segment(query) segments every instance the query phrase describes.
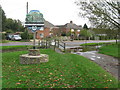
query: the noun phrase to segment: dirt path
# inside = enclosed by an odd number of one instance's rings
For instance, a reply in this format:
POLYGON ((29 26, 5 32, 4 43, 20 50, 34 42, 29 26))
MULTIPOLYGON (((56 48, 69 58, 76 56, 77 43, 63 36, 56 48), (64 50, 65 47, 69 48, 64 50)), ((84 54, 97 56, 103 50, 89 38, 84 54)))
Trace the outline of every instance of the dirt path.
POLYGON ((119 68, 118 63, 118 59, 111 56, 106 55, 97 53, 97 51, 90 51, 86 52, 76 52, 73 54, 77 54, 85 57, 93 61, 98 64, 102 67, 108 72, 109 72, 115 77, 118 79, 119 78, 120 80, 120 75, 118 78, 118 66, 119 68))

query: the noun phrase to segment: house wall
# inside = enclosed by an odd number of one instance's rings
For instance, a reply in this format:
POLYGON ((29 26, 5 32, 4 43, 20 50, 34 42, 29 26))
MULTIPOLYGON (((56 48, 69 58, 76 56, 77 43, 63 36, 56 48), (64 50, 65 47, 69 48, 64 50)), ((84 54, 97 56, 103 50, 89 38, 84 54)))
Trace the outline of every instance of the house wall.
MULTIPOLYGON (((36 39, 40 39, 51 36, 61 36, 62 34, 66 34, 67 35, 72 34, 70 32, 71 28, 69 26, 69 28, 65 25, 61 26, 48 26, 47 28, 47 26, 43 29, 45 30, 40 30, 36 31, 36 39), (43 35, 43 37, 40 36, 43 35), (51 34, 51 35, 50 36, 50 34, 51 34)), ((76 32, 74 32, 77 36, 80 32, 79 33, 75 31, 76 32)), ((29 32, 30 33, 32 33, 30 29, 29 32)), ((72 25, 72 22, 71 23, 72 25)), ((47 24, 46 23, 46 25, 47 25, 47 24)))
POLYGON ((60 28, 53 28, 51 31, 51 32, 53 35, 54 36, 60 36, 61 34, 60 35, 61 31, 58 29, 60 28))
MULTIPOLYGON (((52 36, 61 36, 62 33, 67 33, 65 34, 70 33, 70 29, 68 28, 62 27, 56 28, 52 28, 50 32, 50 28, 46 28, 48 27, 44 28, 44 30, 40 30, 36 31, 36 39, 42 39, 43 38, 51 36, 50 35, 51 32, 52 34, 52 36), (43 37, 40 36, 42 33, 43 37)), ((80 32, 78 33, 76 30, 75 33, 76 35, 80 34, 80 32)), ((32 33, 30 29, 29 32, 30 33, 32 33)))
POLYGON ((50 30, 50 28, 44 28, 44 30, 38 30, 36 33, 36 37, 37 39, 41 39, 49 36, 50 30), (43 37, 41 35, 42 33, 43 37))

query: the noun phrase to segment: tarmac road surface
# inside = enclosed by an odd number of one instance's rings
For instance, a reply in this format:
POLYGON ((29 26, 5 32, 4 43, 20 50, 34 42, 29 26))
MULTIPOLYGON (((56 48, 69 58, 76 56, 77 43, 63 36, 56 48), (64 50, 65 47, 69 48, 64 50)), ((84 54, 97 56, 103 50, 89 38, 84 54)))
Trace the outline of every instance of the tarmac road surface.
MULTIPOLYGON (((67 44, 65 45, 69 47, 74 46, 79 46, 80 44, 87 43, 93 43, 106 42, 115 42, 115 40, 78 40, 76 41, 63 41, 67 44)), ((33 42, 10 42, 8 43, 0 43, 0 46, 10 46, 23 45, 33 45, 33 42)), ((36 44, 37 46, 37 41, 36 44)))

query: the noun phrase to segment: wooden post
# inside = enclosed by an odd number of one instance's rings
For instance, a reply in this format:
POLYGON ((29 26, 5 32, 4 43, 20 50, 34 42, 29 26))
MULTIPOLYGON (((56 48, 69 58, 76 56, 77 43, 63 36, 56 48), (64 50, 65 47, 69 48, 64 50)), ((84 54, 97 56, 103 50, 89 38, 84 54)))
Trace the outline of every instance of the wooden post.
POLYGON ((35 42, 36 32, 34 32, 34 38, 33 45, 33 49, 37 48, 35 46, 35 42))
POLYGON ((43 48, 43 41, 41 41, 41 48, 43 48))
POLYGON ((46 41, 46 50, 47 48, 47 39, 46 41))
POLYGON ((49 49, 50 47, 51 41, 49 39, 49 49))
POLYGON ((38 46, 40 49, 40 39, 38 42, 38 46))
POLYGON ((64 42, 64 52, 65 50, 65 46, 66 46, 64 42))
POLYGON ((58 49, 59 47, 59 39, 58 41, 58 49))
POLYGON ((54 40, 55 44, 54 46, 54 50, 55 52, 56 44, 56 39, 54 40))

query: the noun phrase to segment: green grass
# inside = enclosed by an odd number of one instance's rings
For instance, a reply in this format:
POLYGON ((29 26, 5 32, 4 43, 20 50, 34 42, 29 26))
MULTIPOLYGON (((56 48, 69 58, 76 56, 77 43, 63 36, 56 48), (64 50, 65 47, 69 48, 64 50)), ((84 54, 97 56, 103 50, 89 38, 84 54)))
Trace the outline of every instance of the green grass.
POLYGON ((45 50, 40 50, 41 53, 48 54, 49 56, 49 62, 39 64, 25 65, 21 65, 19 62, 19 57, 21 54, 25 54, 29 52, 25 51, 21 51, 13 52, 6 53, 8 52, 3 53, 2 58, 3 80, 3 88, 75 88, 116 88, 118 87, 117 82, 118 84, 117 80, 95 63, 81 56, 73 54, 61 54, 57 53, 50 49, 43 49, 45 50))
POLYGON ((16 46, 0 46, 0 49, 5 50, 9 50, 22 49, 26 49, 32 46, 22 45, 18 45, 16 46))
POLYGON ((29 42, 29 40, 22 40, 18 41, 6 40, 0 40, 0 43, 4 43, 15 42, 29 42))
POLYGON ((0 43, 8 43, 10 41, 6 40, 0 40, 0 43))
POLYGON ((118 50, 120 44, 113 44, 105 46, 104 46, 99 49, 99 53, 100 53, 113 56, 116 57, 120 57, 118 50))
POLYGON ((103 42, 98 42, 100 43, 88 43, 80 44, 80 46, 93 46, 106 44, 112 44, 116 42, 105 42, 107 43, 103 42))

